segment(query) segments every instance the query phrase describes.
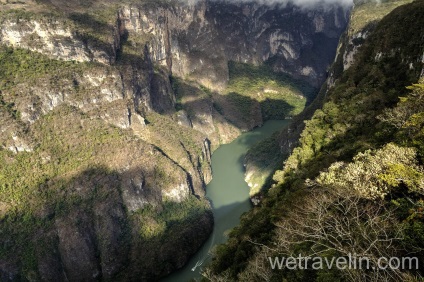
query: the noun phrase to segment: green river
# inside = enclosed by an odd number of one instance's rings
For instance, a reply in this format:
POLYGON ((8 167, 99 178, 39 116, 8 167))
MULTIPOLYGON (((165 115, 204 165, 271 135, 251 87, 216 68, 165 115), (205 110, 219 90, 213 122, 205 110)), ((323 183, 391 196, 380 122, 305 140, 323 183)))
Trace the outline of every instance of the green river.
POLYGON ((263 126, 243 134, 229 144, 220 146, 212 155, 212 164, 213 178, 206 188, 206 196, 211 200, 213 207, 213 212, 215 221, 213 233, 207 241, 195 255, 190 260, 186 266, 180 270, 163 279, 163 281, 176 282, 186 282, 201 277, 200 273, 203 266, 206 265, 210 257, 209 252, 214 246, 225 242, 228 231, 240 223, 240 216, 251 208, 251 204, 249 198, 249 188, 247 184, 244 180, 244 170, 243 163, 245 155, 249 148, 257 142, 262 140, 288 124, 289 120, 274 120, 265 122, 263 126))

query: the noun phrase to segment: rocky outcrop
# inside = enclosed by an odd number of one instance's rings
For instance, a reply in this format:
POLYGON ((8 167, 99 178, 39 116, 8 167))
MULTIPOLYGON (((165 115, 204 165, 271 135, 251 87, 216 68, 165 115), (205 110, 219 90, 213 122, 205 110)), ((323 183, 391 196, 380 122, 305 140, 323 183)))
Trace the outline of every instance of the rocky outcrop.
MULTIPOLYGON (((124 117, 114 123, 122 127, 129 127, 131 122, 128 117, 135 113, 142 114, 146 110, 154 110, 160 113, 173 114, 176 101, 168 76, 174 76, 190 80, 214 90, 221 91, 226 87, 229 78, 228 61, 234 61, 257 65, 267 62, 276 71, 288 74, 316 87, 324 81, 327 68, 332 59, 340 33, 344 30, 347 19, 347 11, 340 7, 316 7, 310 10, 291 5, 283 6, 270 6, 253 3, 234 4, 228 2, 203 0, 185 4, 177 1, 171 5, 155 5, 123 6, 116 13, 116 18, 101 23, 88 14, 72 13, 66 18, 47 16, 39 17, 30 12, 9 13, 2 16, 0 43, 39 52, 56 59, 81 62, 95 62, 113 66, 129 49, 133 49, 131 55, 124 59, 132 62, 131 67, 123 67, 119 72, 115 72, 117 87, 122 87, 123 98, 134 99, 134 108, 116 110, 124 117), (163 70, 155 69, 154 65, 163 66, 163 70)), ((233 110, 228 110, 223 119, 212 107, 213 100, 198 102, 202 105, 188 116, 192 127, 207 135, 215 144, 232 139, 233 134, 222 135, 232 130, 226 119, 233 123, 235 119, 231 117, 233 110)), ((67 99, 67 93, 53 93, 37 108, 24 111, 25 119, 34 120, 41 113, 67 99)), ((262 124, 262 112, 252 111, 253 115, 260 115, 247 124, 234 124, 245 131, 262 124)), ((82 83, 78 77, 73 77, 75 83, 82 83)))
POLYGON ((317 108, 322 107, 324 100, 329 89, 333 87, 336 81, 355 61, 355 55, 367 38, 376 27, 379 21, 387 14, 400 5, 405 4, 405 1, 393 1, 386 3, 387 7, 383 7, 378 3, 356 0, 351 13, 348 27, 340 39, 334 61, 329 71, 327 79, 323 85, 316 99, 302 114, 295 118, 289 127, 283 131, 280 135, 279 141, 281 153, 286 156, 291 153, 292 149, 296 147, 300 135, 304 128, 303 121, 311 118, 317 108), (365 8, 366 13, 372 14, 381 11, 377 16, 370 16, 367 18, 363 18, 365 8), (386 13, 380 13, 383 8, 386 13))
POLYGON ((182 77, 188 76, 210 88, 219 90, 224 88, 228 79, 227 61, 233 61, 256 64, 270 61, 275 70, 289 74, 297 78, 301 78, 315 86, 319 86, 325 78, 327 65, 331 62, 340 33, 345 29, 348 12, 339 7, 321 8, 311 11, 301 9, 296 6, 274 7, 252 3, 240 4, 216 1, 198 1, 194 4, 161 8, 144 6, 140 7, 127 7, 120 10, 119 17, 124 28, 131 34, 146 33, 152 37, 149 46, 154 61, 165 67, 175 75, 182 77), (315 57, 314 61, 307 58, 315 57))
POLYGON ((94 61, 106 64, 108 64, 114 61, 112 49, 106 50, 100 49, 89 41, 85 41, 73 30, 64 22, 57 19, 43 19, 39 20, 31 19, 30 14, 28 19, 21 19, 19 16, 12 13, 2 21, 0 32, 0 43, 17 48, 17 47, 39 52, 48 55, 53 58, 69 60, 80 62, 94 61))
MULTIPOLYGON (((379 21, 387 14, 400 5, 405 4, 405 1, 392 1, 382 4, 366 1, 354 1, 355 3, 349 17, 349 24, 345 32, 341 35, 335 56, 334 61, 329 69, 328 76, 314 101, 299 115, 294 117, 290 125, 282 130, 277 138, 272 141, 274 147, 279 149, 279 158, 275 158, 275 152, 268 158, 274 158, 279 160, 274 164, 276 168, 282 168, 283 164, 282 160, 286 159, 297 145, 300 135, 305 127, 304 120, 310 119, 316 110, 322 107, 327 94, 341 76, 355 61, 355 56, 358 51, 367 38, 377 26, 379 21)), ((252 179, 263 177, 259 171, 258 166, 260 166, 252 156, 254 154, 248 153, 245 160, 246 176, 246 181, 253 187, 257 184, 252 179)), ((320 21, 315 19, 316 28, 320 27, 320 21)))
POLYGON ((28 78, 13 74, 7 78, 8 86, 1 90, 0 127, 1 155, 9 165, 23 168, 31 182, 20 183, 22 175, 1 186, 3 190, 25 187, 24 191, 3 194, 0 202, 1 234, 6 243, 0 247, 13 256, 0 259, 1 280, 134 280, 153 280, 183 266, 212 231, 213 219, 203 188, 211 179, 211 153, 219 144, 231 141, 243 130, 248 130, 263 123, 260 103, 254 100, 247 106, 244 123, 238 123, 235 117, 239 114, 231 104, 221 108, 216 105, 223 98, 220 92, 226 87, 229 77, 228 62, 235 61, 258 65, 267 63, 276 71, 285 73, 314 85, 319 85, 323 80, 338 38, 346 23, 346 11, 340 8, 304 10, 295 6, 273 7, 251 3, 235 4, 217 1, 197 1, 187 5, 174 1, 172 5, 159 5, 122 6, 104 23, 84 14, 64 12, 62 17, 30 12, 13 12, 1 14, 0 43, 10 48, 31 50, 18 60, 32 58, 41 71, 35 70, 28 78), (176 78, 182 81, 184 95, 178 95, 176 78), (18 225, 28 218, 28 226, 18 225))

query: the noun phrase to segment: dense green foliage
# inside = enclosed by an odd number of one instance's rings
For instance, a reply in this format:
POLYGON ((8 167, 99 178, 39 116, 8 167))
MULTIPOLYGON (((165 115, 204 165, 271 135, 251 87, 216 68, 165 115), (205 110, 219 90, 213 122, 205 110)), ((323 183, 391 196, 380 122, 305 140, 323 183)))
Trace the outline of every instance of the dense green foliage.
POLYGON ((0 88, 4 91, 13 87, 23 82, 29 83, 33 83, 42 77, 54 73, 58 76, 61 75, 71 77, 82 70, 83 65, 72 62, 68 62, 50 59, 46 56, 41 54, 21 49, 14 49, 0 45, 0 63, 2 67, 0 70, 0 88))
POLYGON ((270 189, 261 206, 242 218, 242 224, 231 232, 228 243, 217 248, 215 260, 205 275, 213 280, 255 280, 264 279, 275 281, 352 281, 381 279, 390 281, 413 280, 421 275, 424 258, 422 238, 424 223, 422 214, 423 186, 423 158, 424 86, 420 84, 405 88, 418 81, 423 65, 421 61, 424 29, 424 1, 418 1, 396 9, 382 20, 360 49, 351 68, 344 72, 327 94, 322 109, 317 110, 311 119, 307 121, 298 146, 286 162, 284 169, 274 175, 275 185, 270 189), (335 269, 313 270, 272 270, 267 257, 307 255, 325 257, 342 256, 346 257, 349 252, 367 256, 395 256, 400 257, 417 256, 420 261, 420 271, 339 271, 335 269), (357 218, 359 212, 362 216, 357 218))

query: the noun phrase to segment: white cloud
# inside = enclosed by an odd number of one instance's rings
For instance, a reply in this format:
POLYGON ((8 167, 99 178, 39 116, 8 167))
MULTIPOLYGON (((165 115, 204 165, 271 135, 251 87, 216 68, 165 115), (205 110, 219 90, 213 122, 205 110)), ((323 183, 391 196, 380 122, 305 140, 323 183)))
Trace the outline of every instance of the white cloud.
MULTIPOLYGON (((353 5, 353 0, 214 0, 217 1, 221 1, 237 3, 238 2, 256 3, 268 5, 277 5, 277 4, 285 6, 289 3, 302 7, 326 6, 329 5, 337 5, 345 7, 349 7, 353 5)), ((199 0, 197 0, 188 0, 188 2, 195 2, 199 0)))

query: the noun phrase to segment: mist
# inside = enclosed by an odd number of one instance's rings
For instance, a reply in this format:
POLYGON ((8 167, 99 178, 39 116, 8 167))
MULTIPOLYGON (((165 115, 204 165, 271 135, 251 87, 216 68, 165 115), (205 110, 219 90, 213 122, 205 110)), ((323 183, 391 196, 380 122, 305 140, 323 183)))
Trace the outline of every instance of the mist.
MULTIPOLYGON (((347 8, 353 6, 353 0, 211 0, 213 1, 217 1, 235 3, 242 3, 240 2, 249 3, 255 3, 272 6, 276 5, 285 6, 291 4, 298 6, 302 8, 311 8, 319 6, 341 6, 347 8)), ((185 0, 188 2, 196 2, 200 0, 185 0)))

